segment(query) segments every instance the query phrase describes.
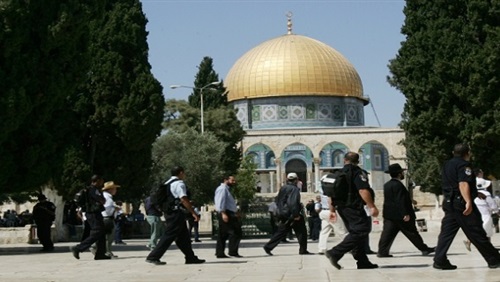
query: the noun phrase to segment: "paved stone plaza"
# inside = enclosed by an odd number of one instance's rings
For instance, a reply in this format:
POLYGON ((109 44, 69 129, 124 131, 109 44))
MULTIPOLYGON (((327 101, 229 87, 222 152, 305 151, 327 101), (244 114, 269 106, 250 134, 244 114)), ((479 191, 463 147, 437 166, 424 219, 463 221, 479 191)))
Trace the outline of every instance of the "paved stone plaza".
MULTIPOLYGON (((449 260, 458 266, 458 270, 446 271, 432 269, 432 256, 424 257, 409 242, 403 235, 399 234, 392 249, 393 258, 378 258, 374 255, 370 256, 371 262, 379 264, 379 268, 372 270, 356 270, 355 260, 349 254, 339 262, 344 268, 340 270, 335 269, 323 255, 298 255, 298 245, 296 240, 280 244, 273 252, 275 256, 268 256, 261 248, 267 240, 261 239, 242 240, 240 253, 245 258, 215 259, 215 241, 203 237, 201 242, 194 245, 195 252, 199 257, 208 260, 204 265, 185 265, 183 254, 173 245, 162 259, 168 263, 163 266, 157 266, 146 263, 145 258, 148 253, 146 246, 147 240, 128 240, 126 246, 114 246, 115 253, 119 258, 107 261, 94 261, 90 252, 82 253, 80 260, 75 260, 67 248, 74 243, 56 243, 56 251, 52 253, 39 253, 40 245, 17 244, 0 246, 1 267, 0 274, 0 281, 188 281, 363 281, 500 281, 500 269, 489 269, 477 250, 473 247, 472 252, 468 252, 463 245, 464 235, 460 230, 449 252, 449 260)), ((438 229, 421 233, 428 246, 436 246, 438 229)), ((370 234, 371 248, 376 251, 380 232, 370 234)), ((500 234, 495 234, 492 241, 496 247, 500 247, 500 234)), ((317 253, 317 244, 309 241, 308 245, 309 251, 317 253)), ((339 241, 333 236, 328 242, 331 247, 339 241)))

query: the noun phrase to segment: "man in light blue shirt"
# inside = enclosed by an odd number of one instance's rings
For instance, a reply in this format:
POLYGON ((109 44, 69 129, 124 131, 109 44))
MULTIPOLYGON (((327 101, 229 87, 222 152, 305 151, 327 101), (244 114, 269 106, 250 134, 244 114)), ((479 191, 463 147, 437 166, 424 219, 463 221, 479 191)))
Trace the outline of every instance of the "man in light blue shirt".
POLYGON ((229 258, 225 254, 225 243, 229 238, 228 252, 231 257, 242 257, 238 252, 240 242, 242 235, 240 216, 238 212, 236 202, 230 191, 230 187, 234 186, 236 182, 233 176, 227 176, 229 177, 224 177, 223 182, 216 190, 214 199, 215 207, 218 217, 219 227, 216 248, 216 258, 229 258))

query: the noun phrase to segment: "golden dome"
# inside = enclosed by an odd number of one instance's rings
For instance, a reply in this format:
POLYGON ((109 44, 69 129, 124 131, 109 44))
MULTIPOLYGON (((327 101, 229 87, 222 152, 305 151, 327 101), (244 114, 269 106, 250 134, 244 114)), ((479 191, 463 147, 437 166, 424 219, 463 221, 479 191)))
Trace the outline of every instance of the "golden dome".
POLYGON ((354 97, 362 100, 366 105, 368 101, 363 95, 363 89, 361 80, 357 72, 351 63, 337 51, 329 46, 317 40, 304 36, 292 34, 287 34, 262 43, 249 51, 240 58, 229 71, 224 84, 228 91, 228 101, 244 99, 287 96, 329 96, 354 97))

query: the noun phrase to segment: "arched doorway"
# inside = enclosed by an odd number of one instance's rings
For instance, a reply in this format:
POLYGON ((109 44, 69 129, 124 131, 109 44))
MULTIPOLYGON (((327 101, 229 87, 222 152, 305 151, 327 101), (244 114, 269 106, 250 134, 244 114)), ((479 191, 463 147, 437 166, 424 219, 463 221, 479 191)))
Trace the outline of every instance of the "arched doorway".
POLYGON ((301 190, 301 192, 307 192, 307 167, 306 163, 302 160, 298 159, 291 159, 286 163, 285 168, 285 173, 287 174, 291 172, 295 172, 298 176, 298 177, 303 184, 301 190))

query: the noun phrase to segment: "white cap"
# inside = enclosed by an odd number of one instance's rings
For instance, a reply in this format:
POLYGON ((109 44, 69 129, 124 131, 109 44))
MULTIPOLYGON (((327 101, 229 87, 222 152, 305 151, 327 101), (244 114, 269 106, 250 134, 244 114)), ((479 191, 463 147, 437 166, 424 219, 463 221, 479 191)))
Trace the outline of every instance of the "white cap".
POLYGON ((287 175, 287 179, 292 180, 297 179, 298 177, 296 173, 292 172, 287 175))
POLYGON ((485 189, 490 186, 491 182, 491 181, 481 178, 476 178, 476 185, 477 189, 485 189))

